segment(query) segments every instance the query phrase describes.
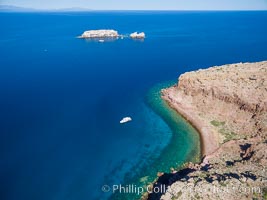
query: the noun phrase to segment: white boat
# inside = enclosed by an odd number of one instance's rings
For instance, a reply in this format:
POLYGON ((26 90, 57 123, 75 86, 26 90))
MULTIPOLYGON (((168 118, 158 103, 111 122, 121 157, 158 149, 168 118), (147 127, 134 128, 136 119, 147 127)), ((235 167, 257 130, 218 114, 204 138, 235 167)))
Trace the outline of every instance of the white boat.
POLYGON ((101 39, 98 41, 102 43, 105 41, 101 39))
POLYGON ((122 123, 126 123, 133 120, 132 119, 131 117, 125 117, 121 120, 120 121, 121 125, 122 123))

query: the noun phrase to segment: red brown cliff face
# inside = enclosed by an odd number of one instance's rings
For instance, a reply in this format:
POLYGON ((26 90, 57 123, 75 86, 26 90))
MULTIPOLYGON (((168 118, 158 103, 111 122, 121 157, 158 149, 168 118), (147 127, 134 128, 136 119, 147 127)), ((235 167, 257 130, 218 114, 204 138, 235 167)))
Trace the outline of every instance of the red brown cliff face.
MULTIPOLYGON (((209 183, 205 180, 213 180, 216 186, 223 190, 224 185, 251 186, 256 186, 267 191, 267 175, 266 171, 267 161, 267 61, 255 63, 242 63, 220 66, 186 73, 180 76, 176 86, 162 90, 162 97, 175 109, 197 128, 200 133, 202 140, 202 154, 206 156, 204 163, 208 163, 212 167, 204 173, 198 169, 189 176, 198 179, 198 184, 193 184, 195 188, 208 187, 209 183), (219 175, 228 174, 235 174, 235 178, 232 177, 220 180, 219 175), (253 181, 246 177, 246 172, 255 175, 253 181)), ((234 192, 227 195, 223 194, 182 192, 180 189, 195 181, 193 180, 184 182, 178 181, 173 184, 168 191, 162 198, 169 199, 175 197, 174 193, 178 193, 181 199, 190 199, 194 194, 201 199, 226 199, 241 199, 262 198, 261 194, 247 194, 234 192)))
POLYGON ((267 110, 267 79, 266 81, 267 73, 267 62, 260 62, 258 63, 254 63, 236 64, 210 68, 206 70, 201 70, 194 72, 187 73, 180 76, 179 80, 178 89, 183 91, 187 95, 196 96, 200 94, 205 97, 210 96, 216 99, 229 103, 233 103, 239 105, 244 110, 251 112, 262 112, 267 110))

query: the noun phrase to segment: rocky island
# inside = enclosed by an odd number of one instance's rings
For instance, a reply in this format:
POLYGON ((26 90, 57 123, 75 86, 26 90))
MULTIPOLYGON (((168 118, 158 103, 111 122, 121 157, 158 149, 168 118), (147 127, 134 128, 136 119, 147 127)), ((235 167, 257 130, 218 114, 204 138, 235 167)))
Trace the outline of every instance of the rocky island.
POLYGON ((115 38, 119 37, 119 35, 117 31, 113 30, 99 29, 101 30, 92 30, 86 31, 80 36, 78 37, 81 38, 115 38))
POLYGON ((145 33, 143 32, 137 33, 139 32, 135 32, 131 34, 130 33, 130 37, 133 39, 144 39, 145 37, 145 33))
POLYGON ((182 169, 174 173, 166 173, 160 176, 153 186, 153 188, 161 186, 167 187, 167 192, 161 193, 152 193, 148 195, 147 199, 160 199, 164 200, 177 199, 208 199, 212 200, 223 199, 233 200, 238 199, 267 199, 267 90, 267 62, 247 63, 241 63, 212 67, 204 70, 200 70, 183 74, 179 78, 178 84, 172 87, 162 90, 162 97, 168 104, 185 118, 197 129, 201 137, 202 151, 203 158, 200 164, 187 163, 182 169))
MULTIPOLYGON (((87 39, 95 39, 99 38, 103 39, 108 38, 116 38, 121 37, 122 40, 124 36, 119 34, 118 31, 117 31, 110 29, 101 29, 99 30, 90 30, 86 31, 80 36, 78 36, 78 38, 87 39)), ((135 32, 130 34, 130 38, 135 39, 144 39, 145 37, 145 33, 143 32, 137 33, 139 32, 135 32)))

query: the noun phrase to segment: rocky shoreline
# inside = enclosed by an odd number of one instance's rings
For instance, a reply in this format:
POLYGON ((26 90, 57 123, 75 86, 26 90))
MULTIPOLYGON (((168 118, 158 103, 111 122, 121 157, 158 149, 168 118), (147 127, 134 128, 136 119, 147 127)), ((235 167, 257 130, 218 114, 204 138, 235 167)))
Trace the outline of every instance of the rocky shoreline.
POLYGON ((201 137, 203 158, 201 163, 197 164, 188 163, 183 169, 175 173, 162 174, 154 184, 155 187, 163 186, 167 188, 167 192, 149 194, 147 199, 160 199, 164 200, 177 199, 267 199, 267 90, 267 62, 266 62, 248 63, 241 63, 212 67, 204 70, 200 70, 183 74, 179 78, 178 84, 172 87, 162 90, 162 97, 173 108, 191 123, 199 132, 201 137))

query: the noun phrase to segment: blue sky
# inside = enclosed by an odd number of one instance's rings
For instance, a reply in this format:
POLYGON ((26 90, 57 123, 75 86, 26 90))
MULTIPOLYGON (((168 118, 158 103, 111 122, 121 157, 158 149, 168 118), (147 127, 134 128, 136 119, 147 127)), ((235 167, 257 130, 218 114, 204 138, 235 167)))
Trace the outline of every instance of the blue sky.
POLYGON ((98 10, 267 10, 267 0, 0 0, 0 4, 7 5, 12 5, 25 7, 36 8, 49 9, 64 8, 77 7, 93 9, 98 10))

